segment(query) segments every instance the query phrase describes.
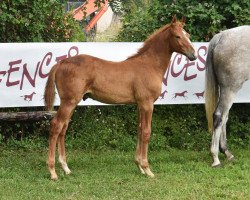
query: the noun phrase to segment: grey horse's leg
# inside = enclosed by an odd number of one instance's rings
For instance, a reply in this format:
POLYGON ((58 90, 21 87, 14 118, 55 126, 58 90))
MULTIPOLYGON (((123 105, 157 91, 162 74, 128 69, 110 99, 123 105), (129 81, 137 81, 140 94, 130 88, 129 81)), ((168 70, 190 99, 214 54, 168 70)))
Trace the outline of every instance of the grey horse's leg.
POLYGON ((211 151, 213 158, 213 162, 212 167, 215 167, 220 165, 220 161, 218 157, 220 140, 223 141, 220 143, 224 145, 226 140, 226 127, 227 117, 230 109, 233 103, 234 97, 236 92, 232 90, 228 87, 221 87, 220 90, 220 95, 218 105, 214 113, 214 127, 211 146, 211 151))
POLYGON ((220 152, 221 152, 226 155, 226 156, 229 161, 233 160, 234 157, 228 149, 227 145, 226 130, 226 125, 228 118, 228 114, 225 120, 225 122, 222 127, 222 132, 220 138, 220 147, 219 145, 220 152))

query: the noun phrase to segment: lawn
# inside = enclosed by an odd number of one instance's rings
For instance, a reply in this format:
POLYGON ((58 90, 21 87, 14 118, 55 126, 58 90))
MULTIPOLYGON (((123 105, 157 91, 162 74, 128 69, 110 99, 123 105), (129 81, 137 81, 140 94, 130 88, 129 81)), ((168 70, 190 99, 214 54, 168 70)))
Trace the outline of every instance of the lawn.
POLYGON ((208 152, 183 151, 171 149, 167 151, 153 152, 151 151, 149 155, 152 169, 156 176, 155 178, 149 178, 141 175, 133 162, 134 152, 101 151, 87 152, 80 150, 68 150, 68 164, 72 171, 71 175, 65 175, 57 163, 57 171, 59 176, 59 180, 55 182, 50 180, 45 161, 48 153, 44 150, 37 151, 25 150, 13 150, 2 148, 0 155, 0 200, 37 199, 85 199, 89 200, 94 199, 152 199, 156 200, 161 199, 244 199, 250 199, 250 150, 235 150, 234 152, 236 159, 233 163, 227 163, 222 156, 223 164, 221 168, 210 168, 211 158, 208 152))

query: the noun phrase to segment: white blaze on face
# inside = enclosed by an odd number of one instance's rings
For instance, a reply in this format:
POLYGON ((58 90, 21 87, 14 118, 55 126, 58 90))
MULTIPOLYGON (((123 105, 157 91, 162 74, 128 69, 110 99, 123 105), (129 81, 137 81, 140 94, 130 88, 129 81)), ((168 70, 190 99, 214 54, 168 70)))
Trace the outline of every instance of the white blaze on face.
POLYGON ((188 36, 187 38, 187 33, 184 29, 183 32, 183 33, 190 44, 191 45, 194 47, 189 38, 188 36))
MULTIPOLYGON (((188 36, 187 38, 187 32, 184 30, 183 29, 183 33, 189 43, 193 48, 194 49, 195 49, 193 44, 191 42, 189 38, 188 36)), ((195 51, 194 55, 197 57, 197 52, 195 51)))

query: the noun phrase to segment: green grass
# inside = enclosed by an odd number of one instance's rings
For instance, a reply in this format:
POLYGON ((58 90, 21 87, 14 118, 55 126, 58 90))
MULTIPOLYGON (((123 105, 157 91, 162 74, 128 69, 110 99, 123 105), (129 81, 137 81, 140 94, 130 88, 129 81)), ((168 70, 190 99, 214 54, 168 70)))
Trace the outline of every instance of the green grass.
POLYGON ((59 176, 59 180, 55 182, 49 180, 49 175, 45 161, 47 156, 47 152, 43 150, 39 151, 23 150, 13 150, 2 148, 0 155, 0 199, 6 200, 17 199, 61 199, 85 199, 89 200, 94 199, 152 199, 156 200, 161 199, 244 199, 250 199, 250 155, 249 150, 237 150, 233 152, 237 158, 234 163, 228 163, 222 159, 223 167, 214 169, 210 167, 211 162, 211 158, 208 152, 200 152, 173 150, 157 152, 150 152, 150 161, 152 169, 156 176, 154 179, 141 175, 133 162, 134 152, 119 152, 115 151, 97 152, 85 152, 81 150, 68 150, 68 164, 72 171, 71 175, 65 175, 57 163, 57 171, 59 176))

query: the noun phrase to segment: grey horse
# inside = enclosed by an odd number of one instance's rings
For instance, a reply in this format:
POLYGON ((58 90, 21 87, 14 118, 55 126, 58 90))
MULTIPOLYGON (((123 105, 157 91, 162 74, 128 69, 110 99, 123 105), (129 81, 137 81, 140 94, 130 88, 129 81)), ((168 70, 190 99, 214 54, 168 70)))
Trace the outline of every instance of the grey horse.
POLYGON ((209 131, 213 133, 211 147, 211 151, 213 158, 212 167, 220 166, 220 161, 218 157, 219 150, 224 153, 229 161, 234 158, 233 154, 227 149, 226 132, 226 125, 228 118, 229 111, 233 103, 235 95, 241 88, 244 82, 250 79, 250 25, 229 29, 215 35, 210 42, 208 52, 206 63, 205 99, 205 105, 209 131))

